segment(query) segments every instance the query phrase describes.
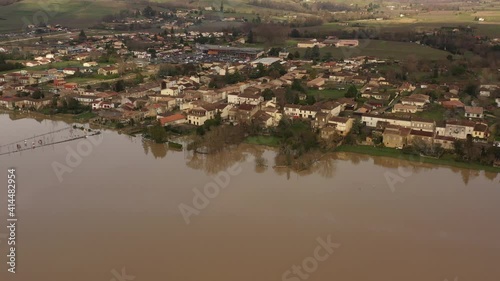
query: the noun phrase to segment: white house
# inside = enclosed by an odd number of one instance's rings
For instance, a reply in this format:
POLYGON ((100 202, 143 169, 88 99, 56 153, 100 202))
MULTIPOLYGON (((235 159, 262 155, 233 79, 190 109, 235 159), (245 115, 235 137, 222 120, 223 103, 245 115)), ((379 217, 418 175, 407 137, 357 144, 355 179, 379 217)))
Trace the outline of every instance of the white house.
POLYGON ((484 111, 482 107, 466 106, 465 107, 465 117, 472 118, 483 118, 484 116, 484 111))

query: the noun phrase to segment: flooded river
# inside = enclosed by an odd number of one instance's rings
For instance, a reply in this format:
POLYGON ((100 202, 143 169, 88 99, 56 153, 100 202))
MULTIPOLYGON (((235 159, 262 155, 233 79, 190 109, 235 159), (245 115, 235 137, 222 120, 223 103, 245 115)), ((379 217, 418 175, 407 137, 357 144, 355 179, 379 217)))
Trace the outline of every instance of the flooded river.
MULTIPOLYGON (((100 136, 0 156, 0 226, 0 280, 29 281, 140 281, 166 280, 187 281, 270 281, 280 280, 404 281, 500 281, 500 177, 496 174, 411 163, 394 159, 351 154, 327 155, 311 169, 299 173, 273 168, 275 152, 261 147, 244 146, 216 155, 193 155, 187 152, 171 150, 162 145, 143 143, 141 138, 123 135, 105 130, 100 136), (16 168, 17 183, 16 274, 7 272, 7 168, 16 168), (266 165, 256 165, 255 158, 264 157, 266 165)), ((7 144, 70 126, 62 121, 26 119, 13 120, 6 114, 0 114, 0 153, 16 150, 7 144)), ((64 130, 57 137, 66 138, 64 130)))

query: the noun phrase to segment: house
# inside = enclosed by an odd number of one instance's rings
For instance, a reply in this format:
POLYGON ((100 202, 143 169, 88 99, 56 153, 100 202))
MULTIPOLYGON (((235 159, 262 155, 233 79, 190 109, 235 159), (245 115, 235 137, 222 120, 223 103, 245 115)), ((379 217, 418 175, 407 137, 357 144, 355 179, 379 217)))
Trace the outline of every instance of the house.
POLYGON ((480 118, 480 119, 484 118, 484 111, 482 107, 466 106, 465 107, 465 117, 472 118, 480 118))
POLYGON ((77 68, 64 68, 63 71, 64 74, 69 75, 74 75, 75 73, 79 71, 79 69, 77 68))
POLYGON ((408 82, 404 82, 398 89, 399 91, 404 92, 413 92, 416 88, 415 86, 408 82))
POLYGON ((357 47, 359 44, 359 40, 338 40, 335 44, 334 43, 335 47, 357 47))
POLYGON ((353 77, 352 76, 351 82, 352 80, 352 83, 359 85, 363 85, 367 82, 368 78, 363 76, 358 75, 353 77))
POLYGON ((327 46, 326 45, 317 41, 317 39, 310 39, 312 40, 297 43, 297 47, 300 48, 312 48, 316 46, 318 46, 320 48, 325 47, 323 46, 327 46))
POLYGON ((254 122, 255 122, 265 128, 273 127, 275 125, 273 121, 273 117, 269 114, 266 112, 262 110, 258 110, 260 111, 257 111, 253 118, 254 122))
POLYGON ((241 104, 230 109, 229 111, 229 115, 228 117, 230 121, 240 122, 249 123, 252 118, 259 110, 259 106, 250 104, 241 104))
POLYGON ((354 99, 355 98, 345 98, 345 97, 337 100, 337 102, 341 104, 344 110, 354 110, 357 108, 358 104, 354 99))
POLYGON ((157 119, 160 121, 160 122, 162 126, 172 125, 177 124, 182 124, 188 122, 186 118, 187 117, 182 114, 174 114, 169 116, 157 119))
POLYGON ((65 83, 64 85, 64 89, 77 89, 78 85, 77 83, 65 83))
POLYGON ((78 95, 80 96, 76 96, 73 98, 83 104, 88 105, 92 104, 93 102, 101 100, 100 99, 100 98, 96 96, 92 96, 84 95, 86 96, 78 95))
POLYGON ((489 129, 487 124, 481 123, 476 123, 474 127, 472 137, 477 138, 483 139, 487 139, 489 135, 489 129))
POLYGON ((29 61, 25 63, 26 68, 27 67, 31 67, 38 66, 40 63, 36 61, 29 61))
POLYGON ((383 139, 383 143, 386 147, 393 148, 397 148, 401 149, 407 145, 407 138, 409 134, 411 131, 411 129, 402 127, 395 125, 387 125, 384 130, 382 135, 383 139))
POLYGON ((440 102, 443 107, 448 109, 463 108, 464 108, 465 105, 460 101, 458 100, 449 100, 445 101, 442 101, 440 102))
POLYGON ((490 97, 491 95, 491 89, 486 87, 481 87, 479 91, 479 96, 482 97, 490 97))
POLYGON ((388 115, 363 114, 362 117, 361 121, 368 127, 372 127, 373 128, 377 127, 377 123, 380 122, 385 122, 392 125, 396 125, 401 127, 410 128, 412 124, 410 119, 408 118, 399 117, 388 115))
POLYGON ((215 118, 216 112, 216 107, 212 105, 203 105, 194 108, 188 111, 187 119, 189 124, 197 125, 199 126, 204 124, 207 120, 215 118))
POLYGON ((438 144, 439 145, 444 149, 449 150, 453 150, 454 148, 454 143, 456 139, 453 137, 446 136, 442 135, 436 135, 434 139, 434 144, 438 144))
POLYGON ((267 67, 272 65, 273 64, 277 63, 281 61, 281 58, 277 57, 268 57, 264 58, 260 58, 250 63, 252 67, 256 67, 259 64, 261 64, 267 67))
POLYGON ((425 105, 426 104, 426 100, 417 98, 407 97, 403 97, 401 100, 401 104, 406 105, 410 105, 415 106, 419 109, 422 109, 425 105))
POLYGON ((446 122, 445 131, 445 136, 448 136, 453 137, 459 139, 466 139, 468 134, 469 135, 473 135, 474 128, 476 124, 475 122, 466 120, 450 120, 446 122))
POLYGON ((337 116, 341 113, 340 112, 344 110, 344 108, 343 104, 336 101, 325 101, 321 102, 318 102, 313 105, 319 108, 321 112, 330 114, 332 116, 337 116))
POLYGON ((335 116, 333 116, 329 118, 328 123, 335 126, 335 130, 339 135, 346 136, 350 131, 352 127, 354 120, 353 118, 341 117, 335 116))
POLYGON ((0 106, 3 107, 10 109, 14 109, 16 105, 16 102, 20 101, 20 98, 13 96, 1 96, 0 99, 0 106))
POLYGON ((118 68, 114 67, 103 67, 98 69, 98 74, 101 75, 107 76, 110 75, 118 75, 119 73, 118 68))
POLYGON ((318 107, 319 106, 311 105, 305 105, 300 107, 299 116, 300 117, 302 118, 315 119, 316 114, 321 111, 320 110, 318 107))
POLYGON ((283 117, 283 114, 275 107, 269 106, 265 106, 267 107, 262 107, 261 110, 265 112, 270 115, 271 115, 272 119, 272 125, 273 127, 278 126, 278 125, 280 121, 283 117))
POLYGON ((87 62, 83 63, 83 66, 86 67, 93 67, 98 66, 98 63, 96 62, 87 62))
POLYGON ((161 89, 161 95, 172 96, 174 97, 179 95, 181 93, 181 89, 180 88, 176 86, 171 86, 173 87, 161 89))
POLYGON ((299 117, 300 111, 300 105, 292 104, 286 104, 284 107, 284 113, 286 116, 293 117, 299 117))
POLYGON ((409 105, 401 104, 397 103, 399 104, 395 104, 392 110, 392 113, 415 113, 418 111, 418 107, 415 105, 409 105))
POLYGON ((411 121, 411 129, 421 131, 434 132, 436 127, 436 122, 432 120, 429 120, 417 117, 412 116, 411 121))
POLYGON ((350 81, 354 76, 353 74, 347 73, 343 73, 339 72, 339 73, 332 74, 329 76, 329 80, 338 83, 346 83, 350 81))
POLYGON ((307 82, 307 87, 312 88, 322 89, 325 84, 325 79, 321 77, 319 77, 307 82))
POLYGON ((411 144, 412 144, 417 141, 423 142, 429 145, 431 145, 433 144, 434 136, 434 132, 423 131, 415 130, 412 129, 409 134, 408 137, 407 142, 411 144))
POLYGON ((430 103, 430 96, 423 94, 418 94, 414 93, 409 96, 409 98, 410 98, 414 100, 418 100, 423 101, 426 103, 430 103))

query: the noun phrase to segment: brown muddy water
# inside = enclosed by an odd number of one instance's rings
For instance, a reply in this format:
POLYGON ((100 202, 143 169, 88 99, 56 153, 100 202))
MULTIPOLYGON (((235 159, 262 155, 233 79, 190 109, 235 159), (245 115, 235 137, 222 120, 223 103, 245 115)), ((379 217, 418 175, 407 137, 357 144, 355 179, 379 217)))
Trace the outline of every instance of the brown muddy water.
MULTIPOLYGON (((148 281, 158 280, 201 281, 348 280, 359 281, 435 281, 500 280, 500 178, 497 174, 417 164, 395 159, 349 154, 328 155, 310 170, 299 173, 273 168, 275 153, 262 147, 244 146, 216 155, 194 157, 187 152, 170 150, 164 146, 142 142, 141 138, 104 131, 101 138, 91 142, 86 139, 0 156, 0 280, 29 281, 148 281), (16 274, 7 272, 7 168, 16 168, 17 183, 16 274), (255 156, 267 159, 267 167, 256 167, 255 156)), ((4 113, 0 118, 0 146, 68 126, 62 121, 24 119, 14 120, 4 113)), ((10 149, 1 146, 0 153, 10 149)))

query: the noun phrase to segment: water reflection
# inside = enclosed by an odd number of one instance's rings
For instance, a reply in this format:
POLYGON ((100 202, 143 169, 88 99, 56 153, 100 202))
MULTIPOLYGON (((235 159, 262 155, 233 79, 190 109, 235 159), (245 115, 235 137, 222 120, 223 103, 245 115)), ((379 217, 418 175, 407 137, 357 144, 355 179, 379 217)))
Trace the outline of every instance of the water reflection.
POLYGON ((233 147, 228 147, 220 152, 216 153, 208 154, 204 154, 196 153, 192 151, 186 151, 185 154, 187 160, 186 163, 187 166, 193 169, 202 170, 209 175, 213 175, 227 169, 235 164, 246 160, 250 152, 247 146, 237 146, 233 147))
POLYGON ((142 143, 143 148, 146 155, 148 155, 150 150, 155 159, 158 159, 165 158, 167 154, 168 149, 168 145, 164 143, 163 144, 159 144, 152 141, 147 140, 143 140, 142 143))

